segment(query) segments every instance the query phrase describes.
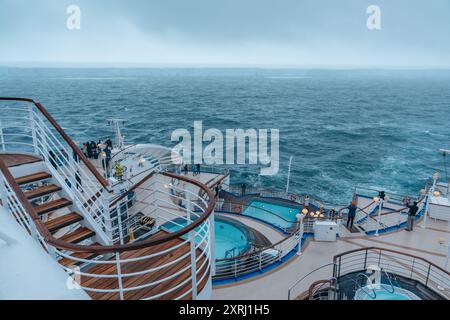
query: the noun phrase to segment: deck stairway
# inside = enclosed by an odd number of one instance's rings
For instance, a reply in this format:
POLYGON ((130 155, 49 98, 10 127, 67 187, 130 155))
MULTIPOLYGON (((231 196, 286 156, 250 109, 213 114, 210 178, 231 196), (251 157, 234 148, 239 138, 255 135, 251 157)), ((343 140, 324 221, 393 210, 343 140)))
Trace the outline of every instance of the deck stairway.
POLYGON ((19 140, 14 135, 0 135, 0 204, 17 222, 77 283, 91 298, 103 300, 118 299, 146 299, 150 300, 167 299, 197 299, 207 286, 211 286, 212 268, 210 241, 210 218, 215 205, 214 195, 207 186, 193 179, 166 172, 150 174, 121 194, 116 194, 105 178, 85 156, 41 104, 30 99, 18 98, 0 98, 0 103, 11 104, 0 111, 0 122, 15 128, 14 121, 20 121, 22 133, 19 140), (183 218, 189 220, 189 225, 175 234, 168 233, 157 227, 135 240, 129 227, 139 226, 139 214, 143 213, 156 215, 160 225, 168 219, 183 218), (192 195, 181 200, 188 201, 190 207, 198 210, 180 209, 179 205, 170 201, 173 196, 166 187, 170 182, 176 182, 170 191, 181 192, 183 184, 192 184, 192 195), (185 218, 189 214, 195 214, 197 219, 185 218), (8 116, 8 122, 2 120, 3 116, 8 116))
MULTIPOLYGON (((124 277, 120 284, 117 280, 118 268, 116 257, 113 253, 89 252, 70 252, 70 250, 61 250, 57 262, 68 270, 77 267, 83 269, 80 283, 82 287, 96 289, 88 292, 91 298, 101 300, 130 299, 141 299, 152 295, 158 299, 192 299, 191 280, 192 275, 190 266, 191 260, 189 242, 184 241, 179 237, 155 246, 127 251, 120 255, 120 261, 128 262, 122 266, 131 276, 124 277), (158 268, 162 268, 160 272, 147 272, 158 268), (149 282, 157 284, 150 286, 146 286, 149 282), (168 277, 170 281, 163 281, 168 277), (136 287, 143 287, 137 291, 136 287), (102 263, 89 263, 94 261, 102 263)), ((39 216, 48 232, 52 234, 56 239, 69 244, 101 247, 102 245, 96 238, 96 232, 85 220, 65 191, 66 185, 60 185, 50 172, 37 170, 26 175, 21 175, 13 178, 27 199, 39 216)), ((207 285, 208 277, 204 277, 204 273, 198 273, 196 277, 199 291, 207 285)), ((207 258, 203 255, 201 250, 196 250, 197 268, 202 268, 205 264, 207 258)), ((156 239, 169 234, 164 231, 160 231, 151 237, 156 239)))
MULTIPOLYGON (((42 220, 48 231, 62 241, 74 244, 98 244, 94 239, 96 233, 90 227, 83 223, 84 219, 82 215, 74 208, 72 200, 68 199, 62 194, 63 188, 57 183, 50 172, 41 171, 22 176, 16 177, 15 180, 42 220)), ((69 267, 71 263, 70 259, 63 259, 58 261, 65 266, 69 267)), ((82 257, 92 257, 92 255, 81 254, 82 257)))

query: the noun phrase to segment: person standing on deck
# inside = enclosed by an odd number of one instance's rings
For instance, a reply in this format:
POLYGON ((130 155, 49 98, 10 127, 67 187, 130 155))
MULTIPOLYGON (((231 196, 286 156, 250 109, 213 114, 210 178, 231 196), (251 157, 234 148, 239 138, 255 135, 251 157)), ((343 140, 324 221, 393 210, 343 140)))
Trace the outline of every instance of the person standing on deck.
POLYGON ((218 197, 221 190, 221 185, 219 184, 217 184, 215 188, 215 195, 216 199, 218 197))
POLYGON ((409 209, 407 223, 407 228, 404 230, 409 231, 413 231, 415 218, 416 214, 417 213, 419 208, 417 207, 418 202, 414 200, 413 205, 406 204, 409 209))
POLYGON ((353 200, 351 204, 348 208, 348 210, 347 229, 352 230, 357 209, 356 202, 354 201, 353 200))

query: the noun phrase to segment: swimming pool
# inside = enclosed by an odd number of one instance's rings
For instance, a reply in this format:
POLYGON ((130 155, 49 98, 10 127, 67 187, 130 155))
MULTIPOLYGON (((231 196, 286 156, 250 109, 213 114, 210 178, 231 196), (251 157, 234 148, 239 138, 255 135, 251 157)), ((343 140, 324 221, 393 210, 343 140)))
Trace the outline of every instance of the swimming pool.
POLYGON ((245 210, 244 209, 243 215, 245 215, 260 219, 278 227, 285 229, 292 227, 296 220, 296 215, 300 212, 300 208, 287 205, 277 204, 269 202, 257 200, 253 200, 245 210))
MULTIPOLYGON (((247 231, 245 229, 246 227, 238 222, 236 222, 220 217, 215 217, 215 253, 216 259, 230 258, 245 252, 249 249, 250 243, 247 231)), ((163 225, 163 228, 171 232, 179 231, 186 222, 184 219, 178 219, 173 222, 169 222, 163 225)))
POLYGON ((422 300, 411 292, 404 289, 398 287, 394 287, 394 291, 392 292, 382 287, 378 289, 373 290, 366 286, 356 291, 355 295, 354 300, 422 300))

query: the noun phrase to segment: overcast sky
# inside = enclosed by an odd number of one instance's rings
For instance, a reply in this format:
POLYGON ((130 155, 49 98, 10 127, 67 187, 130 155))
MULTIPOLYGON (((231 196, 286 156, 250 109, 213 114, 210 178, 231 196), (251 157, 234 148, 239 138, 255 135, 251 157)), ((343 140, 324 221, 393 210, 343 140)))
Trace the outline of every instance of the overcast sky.
POLYGON ((0 0, 0 64, 23 65, 28 62, 52 63, 171 64, 310 66, 337 66, 450 67, 450 0, 218 0, 0 0), (366 26, 367 15, 366 10, 371 3, 381 7, 382 29, 378 31, 369 31, 366 26), (71 3, 81 7, 81 30, 69 31, 66 27, 66 9, 71 3))

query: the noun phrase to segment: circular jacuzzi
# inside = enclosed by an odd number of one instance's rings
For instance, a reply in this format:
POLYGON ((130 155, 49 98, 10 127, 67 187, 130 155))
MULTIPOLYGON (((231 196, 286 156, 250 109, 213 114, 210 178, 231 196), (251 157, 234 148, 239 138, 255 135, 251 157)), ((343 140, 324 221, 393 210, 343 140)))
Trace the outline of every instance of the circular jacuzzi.
MULTIPOLYGON (((215 258, 219 260, 221 259, 232 258, 244 254, 251 249, 251 244, 262 245, 270 245, 270 241, 258 232, 257 231, 234 219, 216 215, 215 218, 214 234, 215 242, 215 258)), ((186 225, 185 219, 179 218, 163 225, 162 228, 170 232, 176 232, 186 225)))
POLYGON ((382 285, 378 288, 372 288, 368 286, 358 289, 355 294, 354 300, 422 300, 413 293, 407 290, 398 287, 394 287, 385 285, 382 285))
POLYGON ((216 259, 222 259, 234 257, 244 253, 250 249, 250 234, 248 229, 244 225, 239 222, 224 218, 220 217, 215 217, 215 255, 216 259))

